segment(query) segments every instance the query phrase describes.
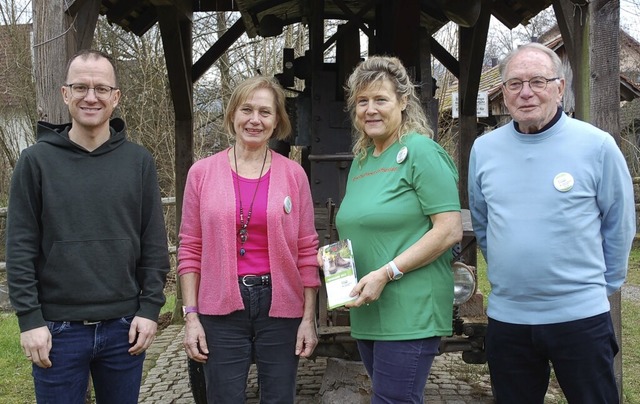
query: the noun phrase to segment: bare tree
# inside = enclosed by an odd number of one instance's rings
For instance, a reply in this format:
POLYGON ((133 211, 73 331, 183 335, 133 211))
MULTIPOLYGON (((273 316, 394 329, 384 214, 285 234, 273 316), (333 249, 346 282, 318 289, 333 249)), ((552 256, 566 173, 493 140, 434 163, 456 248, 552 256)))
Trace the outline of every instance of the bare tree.
POLYGON ((0 173, 0 205, 6 205, 10 175, 19 155, 21 149, 35 142, 34 124, 37 117, 35 103, 35 91, 32 73, 31 53, 30 49, 31 25, 28 19, 27 5, 20 4, 12 0, 0 0, 0 173))

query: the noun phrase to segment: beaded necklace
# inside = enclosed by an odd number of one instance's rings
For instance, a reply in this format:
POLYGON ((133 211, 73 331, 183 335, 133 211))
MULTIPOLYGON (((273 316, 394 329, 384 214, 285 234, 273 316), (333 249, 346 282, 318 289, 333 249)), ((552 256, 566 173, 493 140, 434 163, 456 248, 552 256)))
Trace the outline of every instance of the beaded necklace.
POLYGON ((240 256, 244 256, 246 252, 244 245, 248 239, 248 226, 251 218, 254 201, 259 187, 266 161, 269 148, 266 148, 264 157, 257 184, 251 201, 246 220, 246 223, 244 220, 244 214, 239 180, 239 176, 236 153, 236 146, 233 147, 234 160, 236 175, 236 180, 240 207, 239 208, 240 228, 237 234, 240 240, 241 246, 239 252, 240 256))

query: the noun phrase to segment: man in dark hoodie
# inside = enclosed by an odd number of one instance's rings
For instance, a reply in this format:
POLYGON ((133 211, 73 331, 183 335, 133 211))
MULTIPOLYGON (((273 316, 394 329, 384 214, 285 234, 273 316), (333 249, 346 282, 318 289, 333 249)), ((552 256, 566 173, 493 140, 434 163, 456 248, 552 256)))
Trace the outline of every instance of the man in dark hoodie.
POLYGON ((97 403, 137 403, 145 351, 155 338, 159 312, 165 300, 163 290, 169 268, 168 250, 161 201, 154 160, 144 148, 126 140, 124 122, 120 119, 109 120, 121 96, 112 59, 108 55, 92 50, 83 50, 72 57, 67 66, 66 82, 62 87, 62 95, 72 118, 71 124, 60 125, 38 122, 38 142, 23 151, 14 171, 11 185, 7 225, 7 270, 10 299, 19 319, 21 345, 27 358, 32 362, 37 403, 83 403, 91 372, 97 403))

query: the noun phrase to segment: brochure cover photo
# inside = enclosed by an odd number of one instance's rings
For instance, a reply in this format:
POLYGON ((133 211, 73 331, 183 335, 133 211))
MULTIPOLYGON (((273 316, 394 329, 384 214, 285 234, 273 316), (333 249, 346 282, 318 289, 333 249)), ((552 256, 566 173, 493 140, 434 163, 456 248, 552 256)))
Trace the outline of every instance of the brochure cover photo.
POLYGON ((358 297, 352 297, 348 295, 357 283, 356 270, 351 243, 350 239, 344 239, 320 248, 323 265, 323 272, 327 293, 328 309, 333 309, 342 306, 348 302, 355 300, 358 297))

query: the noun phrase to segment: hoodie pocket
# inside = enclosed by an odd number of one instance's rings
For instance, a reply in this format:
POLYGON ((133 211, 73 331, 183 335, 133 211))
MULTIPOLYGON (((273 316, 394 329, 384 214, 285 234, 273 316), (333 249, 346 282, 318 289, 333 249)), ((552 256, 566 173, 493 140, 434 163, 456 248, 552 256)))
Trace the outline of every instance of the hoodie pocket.
POLYGON ((73 305, 91 303, 106 303, 135 298, 139 293, 139 289, 135 275, 136 263, 131 242, 127 239, 110 239, 106 240, 74 241, 54 242, 45 267, 41 274, 40 281, 43 302, 73 305))

